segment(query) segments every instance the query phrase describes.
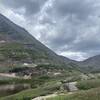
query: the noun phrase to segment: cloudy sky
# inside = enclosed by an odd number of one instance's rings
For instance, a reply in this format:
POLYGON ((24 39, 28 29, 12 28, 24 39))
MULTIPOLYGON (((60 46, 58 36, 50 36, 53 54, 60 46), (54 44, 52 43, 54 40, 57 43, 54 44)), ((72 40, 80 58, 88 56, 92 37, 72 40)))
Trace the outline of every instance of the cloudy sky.
POLYGON ((100 0, 0 0, 0 12, 12 20, 12 21, 28 30, 30 33, 47 46, 53 50, 57 53, 61 55, 63 55, 72 59, 78 60, 82 60, 95 55, 100 54, 100 0))

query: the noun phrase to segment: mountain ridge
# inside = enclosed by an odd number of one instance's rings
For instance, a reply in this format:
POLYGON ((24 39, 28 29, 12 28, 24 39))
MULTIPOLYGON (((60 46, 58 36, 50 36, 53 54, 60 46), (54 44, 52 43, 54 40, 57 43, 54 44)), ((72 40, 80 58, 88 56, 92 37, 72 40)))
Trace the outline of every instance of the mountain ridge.
MULTIPOLYGON (((99 55, 92 57, 89 58, 83 61, 76 61, 60 55, 58 55, 53 51, 47 47, 30 34, 30 33, 23 28, 17 25, 1 14, 0 15, 0 63, 4 63, 3 62, 7 64, 3 64, 3 66, 5 66, 9 64, 10 63, 14 63, 15 65, 16 61, 18 63, 28 63, 45 64, 51 64, 60 66, 69 67, 73 65, 74 65, 79 68, 82 68, 83 71, 86 68, 90 68, 95 69, 96 67, 96 70, 99 69, 100 61, 100 55, 99 55)), ((1 67, 2 65, 2 64, 0 64, 1 67)))
POLYGON ((33 37, 30 33, 23 28, 15 24, 7 18, 4 16, 0 14, 0 53, 1 57, 0 55, 0 60, 4 62, 4 63, 7 62, 14 63, 12 62, 16 63, 15 62, 21 63, 19 62, 25 63, 29 62, 36 63, 40 63, 44 64, 46 63, 63 66, 67 66, 67 65, 66 61, 63 61, 62 58, 50 49, 44 45, 39 41, 33 37))

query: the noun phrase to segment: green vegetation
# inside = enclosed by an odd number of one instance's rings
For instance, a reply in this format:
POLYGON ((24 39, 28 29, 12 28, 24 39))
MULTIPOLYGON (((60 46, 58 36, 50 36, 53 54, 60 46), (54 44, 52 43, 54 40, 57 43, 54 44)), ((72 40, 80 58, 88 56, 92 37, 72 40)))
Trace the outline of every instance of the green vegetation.
POLYGON ((100 79, 94 79, 90 80, 86 80, 79 82, 78 81, 77 87, 82 90, 87 90, 88 89, 100 87, 100 79))
POLYGON ((31 81, 31 85, 33 88, 36 87, 40 86, 47 82, 54 80, 52 79, 48 76, 38 76, 40 77, 33 78, 31 81))
MULTIPOLYGON (((43 96, 51 94, 58 91, 59 92, 60 92, 60 85, 62 84, 57 81, 59 80, 53 80, 49 78, 51 77, 46 76, 43 76, 39 77, 35 78, 37 79, 33 79, 32 83, 34 81, 36 82, 33 84, 38 84, 36 88, 35 86, 34 89, 31 89, 20 92, 16 94, 12 95, 2 98, 0 98, 0 100, 31 100, 31 99, 39 96, 43 96)), ((82 90, 75 93, 69 94, 65 93, 67 94, 59 95, 58 93, 58 97, 57 95, 56 97, 47 99, 48 100, 100 100, 100 80, 98 79, 94 79, 96 80, 92 80, 82 81, 77 84, 77 85, 79 89, 83 89, 82 90), (87 90, 88 89, 90 90, 87 90)))
POLYGON ((97 89, 86 90, 88 91, 82 91, 75 93, 68 95, 70 94, 63 95, 59 95, 53 98, 46 99, 49 100, 100 100, 100 88, 95 88, 97 89))
MULTIPOLYGON (((23 100, 23 98, 30 98, 29 99, 30 100, 33 98, 34 98, 38 96, 41 96, 49 94, 53 94, 52 93, 59 90, 60 84, 58 84, 55 82, 50 82, 50 83, 42 85, 43 86, 33 89, 31 89, 23 91, 14 95, 9 96, 2 98, 0 98, 0 100, 23 100), (54 85, 54 83, 55 83, 55 84, 54 85)), ((26 99, 26 100, 27 100, 27 99, 26 99)))
POLYGON ((4 59, 8 59, 9 58, 15 60, 19 60, 26 59, 29 55, 25 50, 23 45, 19 43, 8 43, 0 47, 0 54, 4 55, 2 56, 6 58, 4 59))
POLYGON ((19 84, 22 83, 20 84, 27 83, 31 83, 31 80, 29 79, 24 79, 12 78, 8 78, 2 77, 2 79, 0 79, 0 85, 4 85, 8 84, 6 85, 11 84, 19 84))

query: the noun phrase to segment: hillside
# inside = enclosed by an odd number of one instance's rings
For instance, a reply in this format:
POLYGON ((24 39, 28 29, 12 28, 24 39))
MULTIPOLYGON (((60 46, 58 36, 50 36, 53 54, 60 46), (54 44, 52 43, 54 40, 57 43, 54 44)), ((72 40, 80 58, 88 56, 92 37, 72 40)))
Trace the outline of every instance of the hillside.
POLYGON ((80 67, 81 68, 87 72, 92 72, 97 73, 95 72, 100 72, 100 55, 96 55, 98 56, 91 57, 83 61, 78 63, 80 67))
POLYGON ((45 65, 50 64, 63 67, 68 67, 68 66, 70 67, 71 66, 67 64, 72 62, 73 62, 73 61, 67 58, 62 57, 58 55, 51 50, 47 47, 37 40, 28 32, 23 28, 15 24, 11 21, 2 15, 0 13, 0 67, 2 67, 4 71, 7 68, 17 66, 22 66, 24 63, 31 64, 33 63, 38 65, 43 64, 45 65))
POLYGON ((65 57, 61 56, 58 55, 51 50, 47 47, 37 40, 27 31, 23 28, 15 24, 4 16, 0 14, 0 64, 1 68, 3 65, 3 70, 10 66, 21 66, 25 63, 33 64, 31 63, 38 64, 48 65, 50 64, 67 68, 81 68, 84 72, 84 70, 87 71, 91 72, 100 71, 100 55, 92 57, 84 61, 80 62, 75 61, 65 57))

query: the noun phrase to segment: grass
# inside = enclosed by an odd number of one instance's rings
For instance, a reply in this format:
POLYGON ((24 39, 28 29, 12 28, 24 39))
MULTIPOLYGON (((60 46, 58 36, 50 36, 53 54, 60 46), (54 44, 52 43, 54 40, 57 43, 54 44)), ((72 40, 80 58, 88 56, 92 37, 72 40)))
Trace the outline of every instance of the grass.
POLYGON ((100 87, 100 79, 93 79, 91 80, 86 80, 78 82, 77 87, 81 90, 88 90, 88 89, 100 87))
POLYGON ((67 95, 59 95, 53 98, 49 98, 46 100, 100 100, 100 88, 94 88, 96 89, 92 89, 85 91, 81 91, 73 94, 67 95))
MULTIPOLYGON (((51 81, 53 82, 49 82, 40 87, 33 89, 26 90, 21 92, 14 95, 9 96, 2 98, 0 98, 0 100, 31 100, 31 99, 39 96, 43 96, 54 93, 55 91, 59 91, 59 86, 61 85, 57 84, 57 81, 51 81)), ((92 84, 91 88, 92 88, 94 89, 86 88, 90 90, 82 90, 76 93, 71 94, 67 94, 67 93, 64 95, 59 95, 53 98, 46 99, 49 100, 100 100, 100 85, 98 85, 97 84, 98 83, 99 84, 99 80, 88 80, 88 84, 89 82, 88 86, 89 85, 92 84), (97 87, 99 88, 92 87, 94 86, 94 83, 93 84, 91 82, 98 82, 96 83, 96 87, 97 87)))
POLYGON ((39 89, 31 89, 24 91, 21 92, 14 95, 9 96, 2 98, 0 98, 0 100, 17 100, 15 99, 20 100, 21 100, 26 97, 29 98, 27 97, 33 98, 31 97, 35 97, 39 95, 43 95, 47 93, 47 91, 43 92, 41 88, 37 88, 39 89))
MULTIPOLYGON (((40 87, 33 89, 26 90, 21 92, 14 95, 9 96, 2 98, 0 98, 0 100, 25 100, 23 98, 27 98, 31 100, 33 98, 38 97, 36 96, 41 96, 49 94, 51 94, 56 91, 59 90, 60 85, 55 83, 54 85, 54 82, 50 82, 50 83, 44 85, 40 87)), ((28 99, 26 99, 26 100, 27 100, 28 99)))
POLYGON ((30 85, 31 81, 30 79, 22 79, 12 78, 0 77, 0 85, 4 85, 8 84, 6 85, 11 84, 20 84, 21 82, 21 84, 25 83, 29 83, 30 85))

